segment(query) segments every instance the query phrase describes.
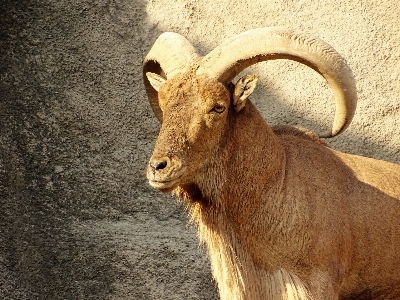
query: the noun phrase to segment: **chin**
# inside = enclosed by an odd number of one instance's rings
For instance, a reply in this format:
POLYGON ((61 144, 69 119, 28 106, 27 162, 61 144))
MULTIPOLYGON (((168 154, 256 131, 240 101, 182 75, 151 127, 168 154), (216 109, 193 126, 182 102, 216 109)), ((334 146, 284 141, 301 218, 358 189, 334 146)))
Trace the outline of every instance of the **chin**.
POLYGON ((160 192, 164 193, 164 194, 173 192, 173 190, 178 186, 173 186, 175 187, 163 188, 158 188, 160 192))

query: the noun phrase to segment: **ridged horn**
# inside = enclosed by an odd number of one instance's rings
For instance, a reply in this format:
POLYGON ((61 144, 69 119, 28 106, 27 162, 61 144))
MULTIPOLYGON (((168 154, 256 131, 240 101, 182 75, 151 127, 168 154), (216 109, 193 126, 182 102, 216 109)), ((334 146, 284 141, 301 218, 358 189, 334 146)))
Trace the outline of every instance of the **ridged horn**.
POLYGON ((249 66, 262 61, 278 59, 290 59, 304 64, 310 67, 322 75, 327 81, 334 93, 336 104, 336 110, 332 129, 319 136, 325 138, 332 137, 341 133, 349 126, 354 115, 357 103, 357 93, 354 78, 351 70, 347 65, 345 61, 330 45, 319 39, 313 36, 278 27, 270 27, 251 30, 235 36, 213 50, 201 60, 197 74, 208 74, 208 76, 215 78, 224 83, 228 84, 242 71, 249 66))
POLYGON ((143 65, 143 78, 147 95, 152 109, 158 120, 162 123, 163 118, 161 108, 160 110, 158 99, 158 93, 151 85, 146 75, 147 72, 151 72, 160 75, 164 73, 167 79, 171 79, 177 74, 184 71, 190 64, 192 60, 199 56, 191 43, 185 38, 179 34, 170 32, 165 32, 159 36, 145 58, 143 65))

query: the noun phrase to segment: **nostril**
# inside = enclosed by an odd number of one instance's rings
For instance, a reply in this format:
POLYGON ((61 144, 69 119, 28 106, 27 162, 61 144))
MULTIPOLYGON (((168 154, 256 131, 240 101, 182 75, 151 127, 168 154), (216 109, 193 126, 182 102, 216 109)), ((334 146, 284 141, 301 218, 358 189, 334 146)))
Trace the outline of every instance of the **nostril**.
POLYGON ((153 173, 159 170, 161 170, 167 167, 167 161, 165 160, 160 161, 152 162, 150 165, 153 172, 153 173))
POLYGON ((167 161, 160 161, 162 162, 158 162, 155 167, 156 170, 159 170, 164 169, 167 165, 167 161))

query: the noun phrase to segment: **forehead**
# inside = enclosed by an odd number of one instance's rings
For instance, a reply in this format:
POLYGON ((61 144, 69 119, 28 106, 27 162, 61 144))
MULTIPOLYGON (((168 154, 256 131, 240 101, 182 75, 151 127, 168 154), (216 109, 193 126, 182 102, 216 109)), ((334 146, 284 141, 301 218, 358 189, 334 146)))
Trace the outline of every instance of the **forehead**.
POLYGON ((172 79, 167 81, 162 87, 159 92, 160 100, 164 102, 163 105, 177 104, 177 102, 185 102, 189 101, 192 103, 214 103, 217 101, 222 101, 224 102, 229 101, 230 96, 226 87, 215 79, 209 77, 205 75, 201 75, 197 76, 192 73, 187 73, 185 74, 179 74, 172 79))

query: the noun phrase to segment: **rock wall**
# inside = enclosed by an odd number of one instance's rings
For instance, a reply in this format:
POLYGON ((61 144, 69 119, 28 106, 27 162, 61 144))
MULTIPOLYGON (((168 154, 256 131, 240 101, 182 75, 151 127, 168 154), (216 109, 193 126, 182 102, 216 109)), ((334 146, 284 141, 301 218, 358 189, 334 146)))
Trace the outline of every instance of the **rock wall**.
MULTIPOLYGON (((218 299, 216 288, 212 279, 204 248, 198 245, 195 230, 187 225, 186 214, 173 198, 153 191, 146 182, 145 170, 159 127, 147 101, 141 77, 142 60, 159 34, 165 31, 174 31, 184 35, 205 55, 223 40, 248 29, 276 25, 299 29, 316 35, 329 43, 346 58, 356 77, 359 95, 358 109, 353 123, 345 133, 329 141, 331 146, 342 151, 364 155, 400 163, 400 25, 398 18, 400 7, 391 1, 284 1, 256 0, 244 2, 228 0, 215 1, 123 0, 79 1, 22 0, 2 1, 0 6, 0 299, 218 299)), ((270 124, 296 124, 320 132, 329 127, 333 116, 333 95, 320 76, 298 64, 284 61, 276 61, 261 64, 246 71, 260 75, 259 87, 252 99, 270 124)))

